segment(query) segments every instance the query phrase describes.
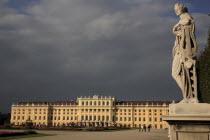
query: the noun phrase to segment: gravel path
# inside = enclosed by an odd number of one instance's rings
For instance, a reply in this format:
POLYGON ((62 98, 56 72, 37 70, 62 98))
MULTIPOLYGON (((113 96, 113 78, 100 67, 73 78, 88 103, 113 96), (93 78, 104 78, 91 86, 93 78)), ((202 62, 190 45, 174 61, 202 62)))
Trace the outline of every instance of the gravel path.
POLYGON ((51 134, 56 134, 55 136, 51 136, 39 137, 30 138, 18 139, 19 140, 59 140, 99 140, 169 140, 169 138, 167 136, 167 131, 165 130, 153 130, 150 132, 138 132, 137 128, 136 130, 128 130, 109 132, 88 132, 70 131, 36 131, 40 133, 51 134))

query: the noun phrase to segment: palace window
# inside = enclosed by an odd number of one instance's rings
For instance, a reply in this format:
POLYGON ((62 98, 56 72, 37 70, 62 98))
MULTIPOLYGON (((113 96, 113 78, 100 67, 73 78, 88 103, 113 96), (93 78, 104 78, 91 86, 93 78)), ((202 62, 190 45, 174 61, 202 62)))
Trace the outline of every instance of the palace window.
POLYGON ((131 121, 131 117, 128 117, 128 121, 131 121))
POLYGON ((55 115, 54 120, 56 120, 56 116, 55 115))
POLYGON ((86 105, 88 105, 88 101, 86 101, 86 105))
POLYGON ((160 118, 160 122, 162 122, 162 118, 160 118))
POLYGON ((135 116, 134 120, 137 121, 137 118, 135 116))
POLYGON ((109 112, 109 109, 106 109, 107 112, 109 112))
POLYGON ((84 105, 84 101, 82 101, 82 105, 84 105))
POLYGON ((149 109, 149 112, 151 112, 151 109, 149 109))
POLYGON ((155 118, 155 122, 157 122, 157 118, 155 118))
POLYGON ((16 120, 16 116, 14 116, 13 119, 16 120))
POLYGON ((88 116, 86 116, 85 120, 88 120, 88 116))
POLYGON ((124 112, 126 112, 126 109, 124 109, 124 112))
POLYGON ((102 105, 105 105, 105 102, 103 100, 102 105))
POLYGON ((63 117, 63 120, 65 120, 65 117, 63 117))
POLYGON ((43 120, 47 119, 45 118, 47 117, 43 116, 43 120))
POLYGON ((36 115, 34 119, 37 120, 37 116, 36 115))
POLYGON ((150 123, 152 120, 151 116, 149 119, 150 123))
POLYGON ((130 108, 128 111, 129 112, 131 112, 130 108))
POLYGON ((141 121, 141 117, 139 117, 139 121, 141 121))
POLYGON ((126 121, 126 117, 124 117, 124 121, 126 121))
POLYGON ((39 120, 41 120, 41 116, 39 116, 39 120))
POLYGON ((108 107, 109 103, 107 100, 107 105, 108 107))
POLYGON ((137 112, 136 108, 134 111, 137 112))
POLYGON ((92 105, 92 101, 90 101, 90 105, 92 105))
POLYGON ((122 112, 122 109, 120 109, 120 112, 122 112))
POLYGON ((98 101, 98 105, 101 105, 100 101, 98 101))
POLYGON ((141 112, 141 110, 138 111, 141 112))
POLYGON ((143 119, 144 123, 146 120, 144 116, 143 119))
POLYGON ((105 117, 103 115, 102 117, 102 121, 104 121, 105 117))
MULTIPOLYGON (((67 116, 67 120, 69 120, 69 116, 67 116)), ((83 118, 84 120, 84 115, 83 118)))
POLYGON ((120 117, 120 121, 122 121, 122 117, 120 117))
POLYGON ((22 116, 22 120, 24 120, 24 116, 22 116))
POLYGON ((94 122, 96 120, 96 116, 94 116, 94 122))
POLYGON ((96 105, 96 101, 94 101, 94 105, 96 105))
POLYGON ((100 116, 98 116, 98 120, 100 121, 100 116))
POLYGON ((110 120, 109 119, 109 116, 106 116, 106 121, 110 120))

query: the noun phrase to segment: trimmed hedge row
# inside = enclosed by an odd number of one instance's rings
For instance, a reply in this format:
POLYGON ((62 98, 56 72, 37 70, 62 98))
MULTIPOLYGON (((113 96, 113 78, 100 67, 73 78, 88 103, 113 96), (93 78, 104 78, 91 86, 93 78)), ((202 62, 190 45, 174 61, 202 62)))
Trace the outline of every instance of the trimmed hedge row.
POLYGON ((14 136, 27 135, 27 133, 23 132, 12 132, 4 131, 0 131, 0 137, 14 136))

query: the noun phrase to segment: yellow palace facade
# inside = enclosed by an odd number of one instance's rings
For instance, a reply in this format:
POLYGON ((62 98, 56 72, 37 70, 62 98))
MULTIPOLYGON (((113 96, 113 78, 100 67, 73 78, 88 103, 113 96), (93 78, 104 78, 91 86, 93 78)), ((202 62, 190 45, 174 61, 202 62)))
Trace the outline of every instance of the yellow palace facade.
POLYGON ((154 128, 161 129, 166 128, 166 122, 162 121, 161 115, 169 115, 169 104, 173 102, 169 101, 118 101, 113 97, 109 97, 95 95, 91 97, 81 97, 74 101, 57 101, 53 102, 39 101, 24 101, 17 104, 13 104, 11 108, 11 122, 15 125, 21 125, 27 122, 32 122, 36 126, 68 126, 73 123, 79 126, 85 126, 89 127, 93 126, 97 127, 118 126, 134 127, 138 127, 145 124, 146 126, 150 125, 154 128))

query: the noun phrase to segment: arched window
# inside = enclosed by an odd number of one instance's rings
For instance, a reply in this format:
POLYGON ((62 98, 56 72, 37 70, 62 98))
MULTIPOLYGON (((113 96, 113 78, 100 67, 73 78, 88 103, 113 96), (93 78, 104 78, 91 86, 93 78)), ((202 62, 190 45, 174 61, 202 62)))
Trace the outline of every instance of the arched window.
POLYGON ((90 101, 90 105, 92 105, 92 101, 90 101))
POLYGON ((96 101, 94 101, 94 105, 96 105, 96 101))
POLYGON ((103 100, 102 105, 105 105, 105 102, 103 100))
POLYGON ((86 105, 88 105, 88 101, 86 101, 86 105))
POLYGON ((82 105, 84 105, 84 101, 82 101, 82 105))
POLYGON ((107 100, 107 105, 108 107, 109 103, 107 100))
POLYGON ((99 107, 101 103, 99 100, 98 103, 99 107))

